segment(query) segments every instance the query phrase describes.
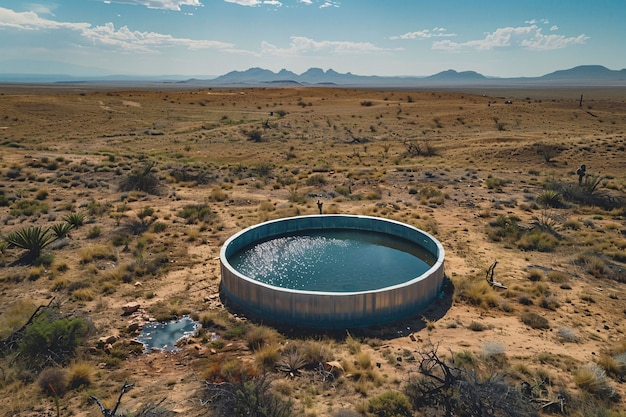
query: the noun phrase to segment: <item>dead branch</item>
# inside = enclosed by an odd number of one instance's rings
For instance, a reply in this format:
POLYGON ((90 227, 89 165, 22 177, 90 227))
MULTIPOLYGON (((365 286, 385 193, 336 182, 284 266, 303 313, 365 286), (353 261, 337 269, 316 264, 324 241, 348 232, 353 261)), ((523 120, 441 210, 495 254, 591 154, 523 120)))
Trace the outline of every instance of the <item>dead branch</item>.
POLYGON ((497 263, 497 260, 487 269, 486 278, 487 281, 491 286, 503 289, 507 289, 508 288, 501 283, 494 280, 494 271, 496 266, 498 262, 497 263))
POLYGON ((100 409, 102 413, 103 417, 116 417, 117 410, 121 402, 123 395, 130 389, 135 385, 125 382, 122 387, 118 398, 114 408, 112 409, 107 409, 102 403, 96 396, 89 396, 90 399, 96 402, 100 409))
POLYGON ((42 305, 38 306, 24 325, 14 331, 2 341, 0 343, 0 354, 13 349, 19 342, 22 336, 28 325, 30 325, 34 320, 41 312, 42 310, 50 308, 55 299, 54 296, 47 305, 42 305))

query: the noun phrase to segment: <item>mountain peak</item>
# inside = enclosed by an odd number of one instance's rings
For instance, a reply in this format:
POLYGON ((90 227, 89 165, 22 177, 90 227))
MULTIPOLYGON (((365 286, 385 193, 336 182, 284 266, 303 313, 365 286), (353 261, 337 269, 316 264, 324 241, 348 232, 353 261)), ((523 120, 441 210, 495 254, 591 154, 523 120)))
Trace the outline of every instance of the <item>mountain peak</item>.
POLYGON ((512 85, 546 85, 546 83, 556 83, 561 85, 574 83, 582 85, 605 85, 626 84, 626 69, 615 71, 600 65, 583 65, 566 70, 556 71, 541 77, 521 78, 490 78, 474 71, 457 71, 452 68, 427 77, 387 77, 354 75, 350 73, 340 73, 332 69, 325 70, 321 68, 313 67, 299 75, 282 68, 278 73, 257 67, 251 68, 245 71, 234 71, 206 82, 213 84, 232 84, 261 85, 269 83, 285 83, 311 85, 370 86, 402 87, 411 86, 443 86, 448 85, 461 86, 512 85))

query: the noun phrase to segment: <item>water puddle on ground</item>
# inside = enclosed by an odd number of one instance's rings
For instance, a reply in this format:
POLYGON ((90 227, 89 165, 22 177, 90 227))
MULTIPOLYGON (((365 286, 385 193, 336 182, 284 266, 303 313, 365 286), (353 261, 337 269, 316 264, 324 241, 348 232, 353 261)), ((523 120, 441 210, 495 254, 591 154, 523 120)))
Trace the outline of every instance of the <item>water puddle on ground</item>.
POLYGON ((180 340, 192 336, 201 325, 187 316, 185 316, 180 319, 175 321, 151 323, 144 326, 141 332, 136 339, 144 345, 145 352, 148 352, 154 349, 162 351, 170 352, 178 350, 176 343, 180 340))

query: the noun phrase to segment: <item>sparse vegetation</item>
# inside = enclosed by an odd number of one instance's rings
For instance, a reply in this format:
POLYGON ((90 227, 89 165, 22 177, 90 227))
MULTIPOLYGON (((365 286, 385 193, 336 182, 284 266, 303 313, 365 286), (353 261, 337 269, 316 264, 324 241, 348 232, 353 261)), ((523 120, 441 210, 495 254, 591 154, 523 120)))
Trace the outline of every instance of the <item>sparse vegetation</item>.
POLYGON ((600 91, 593 97, 593 118, 570 106, 569 89, 546 90, 506 107, 503 98, 451 92, 345 90, 328 86, 305 88, 177 89, 175 82, 160 91, 101 91, 85 83, 79 92, 58 84, 55 95, 18 85, 6 86, 0 105, 2 126, 0 181, 0 404, 7 415, 98 415, 98 395, 104 410, 115 406, 121 385, 129 392, 116 414, 141 416, 200 415, 234 415, 238 412, 269 416, 344 417, 387 415, 530 416, 550 414, 621 416, 626 368, 623 321, 626 249, 624 225, 626 180, 622 171, 625 123, 622 89, 600 91), (260 221, 318 213, 317 200, 323 201, 323 212, 379 216, 413 225, 438 237, 446 249, 446 276, 432 307, 393 323, 343 331, 292 328, 259 319, 234 307, 221 288, 219 251, 228 236, 260 221), (177 345, 181 353, 143 355, 143 347, 132 340, 146 321, 176 319, 188 314, 203 324, 197 333, 177 345), (40 228, 34 251, 8 243, 8 234, 40 228), (498 287, 485 280, 484 267, 496 259, 498 287), (123 313, 121 305, 139 303, 136 313, 123 313), (42 314, 49 300, 58 301, 58 309, 42 314), (433 356, 429 341, 441 344, 433 356))

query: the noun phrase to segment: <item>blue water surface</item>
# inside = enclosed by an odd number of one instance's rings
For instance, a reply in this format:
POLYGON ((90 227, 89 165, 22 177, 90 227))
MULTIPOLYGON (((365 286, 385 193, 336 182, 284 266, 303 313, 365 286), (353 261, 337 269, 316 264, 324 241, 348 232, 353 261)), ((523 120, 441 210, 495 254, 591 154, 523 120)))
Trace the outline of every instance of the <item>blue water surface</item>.
POLYGON ((143 344, 146 351, 154 349, 165 351, 177 351, 175 344, 180 340, 193 335, 201 325, 187 316, 185 316, 176 321, 151 323, 143 327, 142 331, 136 339, 143 344))
POLYGON ((308 231, 304 234, 283 236, 257 243, 240 251, 229 259, 232 266, 239 272, 252 279, 272 285, 291 289, 326 292, 351 292, 373 290, 404 283, 423 274, 435 263, 434 257, 418 245, 391 235, 366 231, 338 230, 308 231))

